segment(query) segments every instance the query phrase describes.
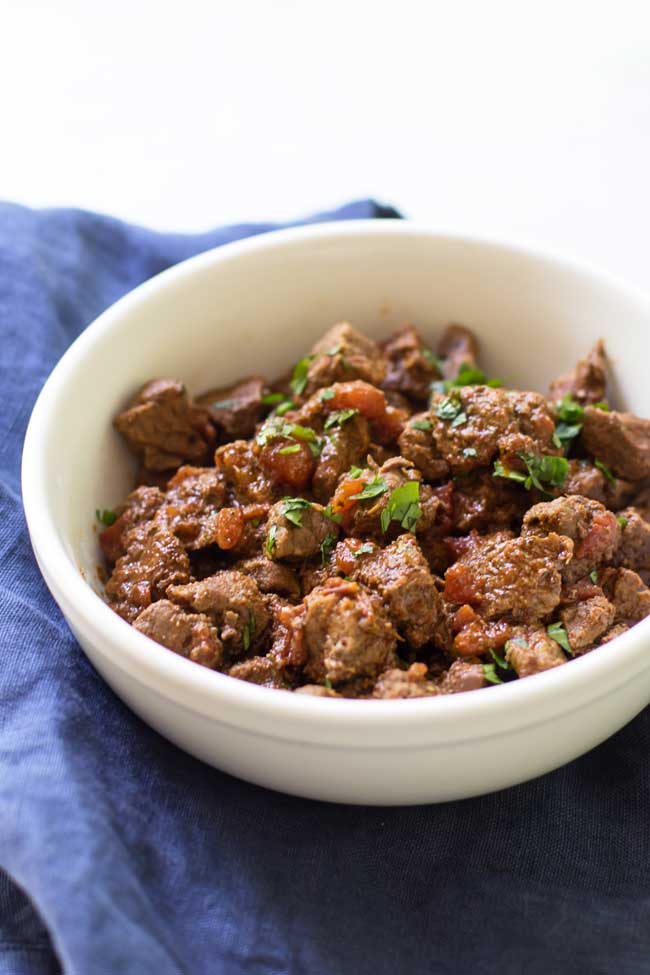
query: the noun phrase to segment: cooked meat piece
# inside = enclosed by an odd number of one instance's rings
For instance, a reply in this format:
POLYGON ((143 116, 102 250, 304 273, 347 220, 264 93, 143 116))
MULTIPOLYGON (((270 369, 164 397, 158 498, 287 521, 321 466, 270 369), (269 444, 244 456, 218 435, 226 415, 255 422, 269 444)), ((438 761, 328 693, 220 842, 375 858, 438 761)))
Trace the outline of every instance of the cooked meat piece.
POLYGON ((423 341, 418 331, 412 325, 408 325, 393 334, 382 346, 387 365, 386 375, 383 385, 386 390, 396 390, 416 400, 426 401, 429 395, 431 382, 441 377, 435 358, 423 341))
POLYGON ((633 495, 632 505, 635 509, 645 520, 650 522, 650 486, 646 486, 633 495))
POLYGON ((624 568, 606 569, 599 574, 599 581, 609 601, 614 605, 616 613, 615 622, 638 622, 650 614, 650 590, 635 571, 624 568))
POLYGON ((441 625, 442 609, 442 598, 436 587, 427 563, 414 536, 410 534, 403 534, 384 549, 378 549, 369 554, 360 554, 355 572, 349 573, 360 582, 380 595, 388 611, 391 621, 411 646, 418 648, 434 639, 441 625))
POLYGON ((312 486, 315 496, 325 504, 333 494, 340 476, 352 467, 364 464, 370 447, 370 439, 367 420, 362 415, 355 415, 341 425, 331 428, 326 435, 313 477, 312 486))
POLYGON ((169 587, 187 582, 189 578, 189 559, 179 540, 167 530, 148 522, 135 526, 125 537, 126 553, 118 559, 105 590, 112 608, 127 621, 133 622, 138 615, 153 602, 164 597, 169 587))
POLYGON ((379 676, 372 693, 372 698, 385 699, 419 698, 438 695, 441 691, 434 681, 428 678, 426 665, 422 663, 414 663, 406 671, 398 668, 386 670, 379 676))
POLYGON ((433 438, 432 430, 433 426, 428 411, 414 415, 404 428, 398 441, 401 456, 410 461, 418 468, 425 480, 436 481, 447 478, 449 474, 449 464, 439 453, 433 438))
POLYGON ((333 689, 322 685, 307 684, 297 688, 296 689, 295 693, 302 694, 309 696, 324 697, 332 698, 341 697, 339 693, 333 689))
POLYGON ((215 452, 215 466, 222 475, 226 485, 229 501, 242 505, 261 503, 272 504, 280 495, 280 490, 260 467, 255 443, 247 440, 238 440, 220 447, 215 452))
POLYGON ((323 586, 315 588, 304 600, 303 640, 307 656, 305 675, 311 682, 322 683, 328 680, 336 686, 359 677, 375 678, 386 666, 396 648, 396 634, 380 598, 357 583, 332 578, 323 586))
POLYGON ((348 322, 342 322, 329 329, 321 339, 312 347, 311 354, 313 359, 308 368, 305 394, 309 395, 317 389, 339 382, 360 379, 376 386, 381 386, 386 370, 386 365, 380 349, 374 341, 357 331, 348 322))
POLYGON ((582 653, 596 642, 607 631, 614 621, 615 613, 615 608, 604 595, 597 595, 590 598, 570 605, 560 611, 560 618, 565 627, 570 647, 574 656, 582 653))
POLYGON ((528 627, 520 629, 522 630, 507 643, 506 660, 520 678, 533 675, 560 665, 566 662, 566 657, 558 643, 549 636, 545 629, 528 627))
POLYGON ((580 360, 572 371, 559 377, 550 386, 548 398, 553 401, 559 401, 566 395, 570 395, 576 401, 582 405, 593 404, 605 400, 606 384, 606 373, 607 365, 604 344, 600 339, 591 351, 588 356, 580 360))
POLYGON ((528 502, 525 492, 512 482, 502 478, 496 478, 488 471, 480 471, 457 480, 453 503, 453 526, 455 530, 464 533, 471 531, 487 532, 511 526, 520 522, 528 502))
POLYGON ((624 623, 616 623, 604 634, 600 637, 600 645, 603 645, 622 635, 629 630, 629 626, 624 623))
POLYGON ((475 367, 477 362, 478 350, 478 343, 473 333, 464 326, 457 324, 450 324, 444 331, 439 342, 437 351, 439 356, 445 360, 443 364, 443 374, 445 379, 452 380, 457 377, 461 366, 464 364, 475 367))
POLYGON ((266 527, 266 538, 265 551, 270 559, 304 559, 321 552, 321 546, 326 542, 331 552, 338 537, 339 526, 324 513, 324 509, 321 505, 298 499, 284 499, 276 504, 270 509, 266 527))
POLYGON ((590 406, 585 409, 581 436, 585 448, 595 458, 606 465, 614 475, 632 481, 637 481, 650 476, 650 420, 642 419, 629 412, 604 411, 590 406))
POLYGON ((573 546, 569 539, 552 533, 544 537, 527 534, 517 538, 503 537, 503 532, 478 539, 445 573, 445 598, 453 603, 475 606, 481 614, 490 619, 509 614, 513 619, 524 622, 534 622, 552 612, 560 601, 562 573, 571 557, 573 546))
POLYGON ((602 472, 590 461, 583 459, 570 459, 567 477, 561 492, 567 495, 581 495, 607 505, 607 481, 602 472))
POLYGON ((276 593, 294 600, 301 598, 301 587, 297 575, 288 567, 280 563, 272 561, 264 555, 259 555, 236 563, 234 568, 255 580, 262 593, 276 593))
POLYGON ((482 664, 472 663, 461 660, 456 660, 451 665, 448 671, 444 674, 439 686, 442 693, 451 694, 480 689, 487 685, 482 664))
POLYGON ((214 669, 221 665, 223 657, 223 647, 216 630, 206 615, 187 613, 168 600, 162 599, 151 605, 138 615, 133 624, 135 628, 153 640, 180 655, 209 668, 214 669))
POLYGON ((230 387, 211 390, 198 397, 196 402, 207 410, 215 426, 222 434, 222 438, 229 440, 253 437, 258 422, 262 419, 263 411, 262 398, 264 390, 264 379, 259 376, 251 376, 230 387))
POLYGON ((574 542, 573 557, 563 571, 563 577, 568 583, 587 575, 592 569, 611 559, 619 543, 620 527, 614 514, 608 511, 597 501, 574 495, 536 504, 524 516, 523 533, 543 536, 554 533, 568 537, 574 542))
POLYGON ((132 452, 142 459, 145 468, 155 471, 171 470, 186 462, 202 463, 207 461, 215 438, 214 429, 205 410, 196 406, 189 400, 184 385, 176 380, 160 379, 146 384, 139 393, 130 407, 116 417, 114 423, 116 428, 123 436, 132 452))
POLYGON ((265 656, 257 656, 234 664, 228 671, 229 676, 262 686, 280 689, 288 689, 288 686, 276 664, 273 660, 265 656))
POLYGON ((141 486, 137 488, 128 495, 124 503, 117 508, 116 513, 118 517, 115 522, 100 533, 99 539, 102 550, 109 564, 114 564, 126 551, 124 540, 130 529, 136 525, 151 520, 164 501, 164 496, 161 490, 156 487, 141 486))
MULTIPOLYGON (((158 510, 155 518, 156 524, 166 528, 178 537, 187 549, 191 550, 203 548, 219 541, 218 525, 219 511, 224 502, 226 492, 223 477, 214 467, 202 468, 183 465, 169 481, 164 503, 158 510)), ((243 519, 238 533, 243 530, 243 519)))
POLYGON ((613 565, 622 566, 636 571, 650 570, 650 524, 635 507, 629 507, 617 512, 617 518, 621 527, 620 541, 611 561, 613 565))
POLYGON ((456 655, 464 658, 487 656, 491 650, 500 650, 514 633, 514 624, 503 620, 487 620, 480 616, 471 606, 464 604, 454 613, 449 630, 455 634, 450 646, 443 643, 444 648, 456 655))
POLYGON ((207 615, 214 622, 226 650, 234 657, 260 645, 270 622, 270 614, 263 596, 254 580, 238 571, 231 570, 220 572, 203 580, 184 585, 172 585, 167 594, 169 599, 182 606, 207 615))

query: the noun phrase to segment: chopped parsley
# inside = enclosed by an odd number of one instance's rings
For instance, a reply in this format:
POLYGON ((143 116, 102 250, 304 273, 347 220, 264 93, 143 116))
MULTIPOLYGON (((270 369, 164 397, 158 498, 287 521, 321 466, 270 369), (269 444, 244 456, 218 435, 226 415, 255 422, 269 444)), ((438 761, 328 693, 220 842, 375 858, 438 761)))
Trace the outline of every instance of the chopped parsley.
POLYGON ((265 546, 265 553, 268 558, 272 558, 273 553, 275 549, 277 533, 278 533, 278 526, 274 524, 269 529, 265 546))
POLYGON ((421 353, 424 359, 432 366, 441 372, 443 367, 443 363, 442 359, 434 354, 431 350, 426 347, 422 347, 421 353))
POLYGON ((596 468, 601 471, 601 472, 608 481, 613 484, 615 483, 616 479, 613 474, 609 467, 603 462, 595 458, 594 463, 596 468))
POLYGON ((572 652, 565 626, 560 622, 547 625, 547 634, 554 640, 568 653, 572 656, 572 652))
POLYGON ((352 496, 354 501, 358 501, 370 499, 377 497, 383 494, 387 491, 387 485, 385 480, 379 476, 375 476, 370 482, 366 483, 362 490, 357 494, 352 496))
POLYGON ((455 428, 466 423, 467 421, 467 414, 462 410, 452 421, 450 425, 451 428, 455 428))
POLYGON ((311 503, 301 498, 284 497, 283 504, 282 513, 287 520, 296 527, 302 527, 302 519, 304 510, 311 507, 311 503))
POLYGON ((335 394, 334 390, 331 388, 326 388, 321 391, 319 395, 319 399, 323 402, 328 401, 334 398, 335 394))
POLYGON ((365 554, 374 554, 374 545, 368 542, 363 544, 357 549, 352 553, 355 559, 361 558, 360 557, 365 554))
POLYGON ((349 408, 335 411, 330 414, 325 421, 323 429, 328 430, 336 426, 341 426, 351 418, 359 413, 358 409, 349 408))
POLYGON ((273 417, 266 421, 258 433, 255 439, 257 444, 262 447, 266 446, 270 440, 277 438, 288 438, 309 443, 315 445, 320 453, 318 445, 318 439, 314 430, 308 427, 293 423, 289 423, 278 417, 273 417))
POLYGON ((320 546, 322 565, 325 566, 337 542, 337 536, 333 533, 328 533, 325 537, 320 546))
POLYGON ((625 529, 628 523, 628 519, 626 517, 622 516, 618 516, 617 521, 621 528, 625 529))
POLYGON ((332 690, 333 688, 331 681, 329 678, 325 678, 324 681, 324 685, 327 689, 332 690))
POLYGON ((459 415, 466 417, 462 412, 462 403, 458 391, 454 390, 439 403, 436 407, 436 415, 441 419, 445 421, 451 420, 455 421, 459 415))
POLYGON ((502 684, 503 682, 502 678, 497 674, 494 662, 482 665, 483 674, 486 681, 495 684, 502 684))
POLYGON ((594 568, 590 573, 590 578, 593 584, 597 584, 598 580, 598 574, 596 569, 594 568))
POLYGON ((525 465, 528 471, 527 475, 515 470, 508 468, 500 461, 495 461, 493 475, 510 479, 523 484, 526 489, 530 491, 533 486, 546 495, 548 486, 557 487, 562 487, 565 483, 569 468, 569 463, 566 458, 546 455, 542 456, 536 454, 519 452, 518 455, 525 465))
POLYGON ((286 398, 284 394, 280 392, 274 392, 263 395, 260 402, 264 405, 275 405, 285 400, 286 398))
POLYGON ((293 444, 280 449, 278 452, 281 455, 288 455, 297 453, 301 450, 300 444, 293 444))
POLYGON ((244 650, 247 652, 256 633, 256 620, 252 609, 249 609, 249 620, 245 625, 243 631, 243 642, 244 650))
MULTIPOLYGON (((525 639, 521 637, 514 637, 507 641, 504 648, 507 654, 511 647, 512 646, 518 647, 521 649, 529 649, 529 644, 525 639)), ((505 665, 509 667, 509 663, 505 665)))
POLYGON ((335 522, 335 523, 340 524, 343 519, 341 514, 335 513, 332 508, 331 504, 328 504, 326 508, 323 510, 323 514, 329 519, 335 522))
POLYGON ((297 396, 301 396, 305 389, 308 379, 308 373, 311 363, 315 357, 314 355, 308 355, 298 361, 294 367, 290 384, 293 393, 297 396))
POLYGON ((555 403, 555 411, 560 421, 570 424, 581 423, 584 416, 584 407, 575 400, 570 393, 562 397, 563 398, 555 403))
POLYGON ((419 419, 411 422, 410 426, 414 429, 425 431, 428 431, 432 429, 432 424, 430 420, 426 419, 419 419))
POLYGON ((116 521, 118 516, 114 511, 107 509, 100 510, 96 508, 95 514, 96 520, 105 526, 108 527, 112 526, 116 521))
POLYGON ((503 384, 500 379, 488 379, 485 373, 478 368, 468 363, 462 363, 457 374, 456 378, 451 381, 451 386, 458 387, 469 385, 486 385, 493 388, 501 387, 503 384))
POLYGON ((593 407, 600 410, 604 412, 609 412, 610 410, 609 404, 604 400, 593 404, 593 407))
MULTIPOLYGON (((491 648, 490 653, 496 665, 501 668, 509 671, 510 667, 504 658, 499 655, 495 650, 491 648)), ((507 649, 508 644, 509 640, 506 644, 507 649)))
POLYGON ((385 533, 392 521, 398 522, 405 531, 413 531, 423 513, 419 503, 420 497, 420 482, 415 480, 406 482, 392 491, 387 505, 381 513, 381 530, 385 533))
POLYGON ((295 409, 296 405, 293 400, 287 399, 278 405, 273 412, 276 416, 283 416, 290 410, 295 409))
POLYGON ((560 422, 557 425, 553 435, 553 443, 558 447, 565 449, 572 440, 576 438, 581 431, 582 427, 582 423, 570 424, 560 422))
POLYGON ((363 472, 363 469, 356 466, 352 466, 348 473, 348 477, 352 479, 356 479, 362 476, 363 472))

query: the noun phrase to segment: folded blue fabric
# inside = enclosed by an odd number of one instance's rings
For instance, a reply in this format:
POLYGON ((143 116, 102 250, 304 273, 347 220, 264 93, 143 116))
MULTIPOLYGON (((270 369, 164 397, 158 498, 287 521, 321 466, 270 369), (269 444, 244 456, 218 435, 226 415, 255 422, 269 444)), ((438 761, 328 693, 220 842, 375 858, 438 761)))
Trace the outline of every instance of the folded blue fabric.
MULTIPOLYGON (((19 461, 26 424, 39 389, 58 358, 89 321, 126 291, 165 267, 215 245, 272 228, 242 225, 196 236, 160 234, 80 211, 34 211, 6 204, 0 207, 0 635, 3 657, 0 672, 0 938, 0 975, 136 973, 140 975, 276 975, 391 974, 547 975, 551 973, 647 975, 650 970, 650 716, 648 710, 608 742, 572 765, 527 785, 479 799, 440 806, 399 809, 345 807, 305 801, 265 791, 208 768, 169 744, 132 715, 102 682, 77 646, 38 573, 27 537, 19 494, 19 461)), ((367 200, 309 220, 397 216, 367 200)))

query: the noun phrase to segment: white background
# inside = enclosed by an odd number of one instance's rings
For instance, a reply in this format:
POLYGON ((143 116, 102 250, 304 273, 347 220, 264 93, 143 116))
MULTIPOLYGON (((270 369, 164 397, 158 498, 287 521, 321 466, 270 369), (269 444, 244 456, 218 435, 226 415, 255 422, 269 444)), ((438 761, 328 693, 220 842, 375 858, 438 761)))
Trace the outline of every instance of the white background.
POLYGON ((325 0, 321 3, 272 0, 154 1, 0 0, 0 196, 34 205, 75 205, 107 212, 162 229, 198 230, 225 222, 290 217, 371 194, 434 226, 529 241, 591 260, 650 289, 650 5, 642 0, 506 2, 502 0, 443 2, 325 0))

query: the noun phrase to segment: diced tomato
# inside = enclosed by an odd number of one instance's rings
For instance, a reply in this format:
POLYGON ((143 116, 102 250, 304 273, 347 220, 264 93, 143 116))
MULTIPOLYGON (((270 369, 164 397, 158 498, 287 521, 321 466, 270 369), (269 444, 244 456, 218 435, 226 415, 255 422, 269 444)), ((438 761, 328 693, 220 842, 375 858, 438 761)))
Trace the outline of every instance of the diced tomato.
POLYGON ((445 584, 444 595, 449 602, 464 604, 477 604, 480 600, 480 594, 476 589, 474 577, 469 567, 461 563, 457 563, 449 568, 445 575, 445 584))
POLYGON ((345 409, 357 409, 367 420, 379 420, 385 416, 387 409, 386 399, 384 393, 375 387, 362 381, 355 381, 347 383, 337 383, 331 388, 334 392, 334 396, 323 404, 330 411, 345 409))
POLYGON ((341 515, 345 519, 351 512, 356 502, 354 496, 358 495, 363 489, 366 482, 361 478, 350 478, 344 480, 339 484, 333 497, 331 503, 332 512, 336 515, 341 515))
POLYGON ((600 554, 605 552, 617 539, 620 528, 615 515, 608 510, 595 515, 588 532, 584 539, 575 547, 574 557, 578 559, 584 558, 597 559, 600 554))
POLYGON ((245 525, 245 521, 243 513, 240 508, 230 507, 224 507, 219 511, 217 516, 216 535, 217 543, 221 549, 228 550, 234 548, 240 540, 244 530, 245 525))
POLYGON ((261 449, 259 457, 260 464, 269 477, 276 483, 284 484, 295 490, 303 490, 309 485, 315 469, 316 461, 307 443, 298 443, 294 441, 282 438, 274 438, 261 449), (286 448, 298 446, 299 450, 284 454, 280 451, 286 448))
POLYGON ((452 628, 455 633, 459 633, 464 628, 478 619, 478 615, 472 607, 467 604, 463 604, 457 611, 454 616, 452 623, 452 628))

